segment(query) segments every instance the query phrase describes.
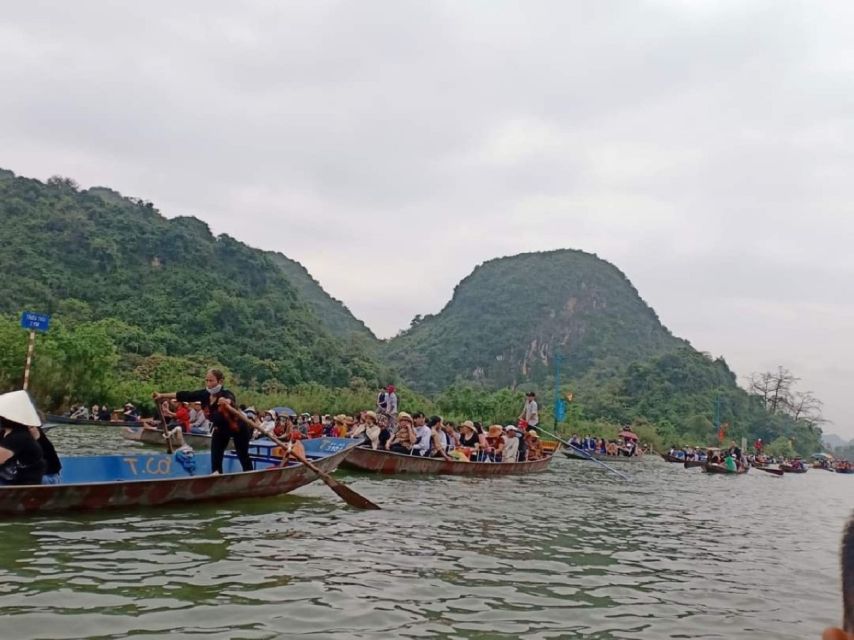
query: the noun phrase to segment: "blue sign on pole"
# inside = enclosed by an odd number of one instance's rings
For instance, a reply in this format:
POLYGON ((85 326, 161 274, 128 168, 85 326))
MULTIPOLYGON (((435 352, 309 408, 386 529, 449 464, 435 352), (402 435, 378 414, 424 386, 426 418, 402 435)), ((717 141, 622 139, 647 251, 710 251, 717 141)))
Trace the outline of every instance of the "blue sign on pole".
POLYGON ((26 311, 22 313, 21 320, 21 328, 43 332, 48 331, 50 318, 49 315, 26 311))
POLYGON ((557 421, 561 422, 565 420, 567 411, 567 402, 564 400, 558 400, 556 404, 555 411, 555 416, 557 421))

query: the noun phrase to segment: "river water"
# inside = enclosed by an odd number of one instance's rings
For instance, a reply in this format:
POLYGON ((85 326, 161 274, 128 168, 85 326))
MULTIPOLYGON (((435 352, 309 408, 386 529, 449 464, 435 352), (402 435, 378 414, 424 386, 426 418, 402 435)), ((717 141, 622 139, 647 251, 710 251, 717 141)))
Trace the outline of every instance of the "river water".
MULTIPOLYGON (((654 459, 619 466, 633 477, 628 484, 589 463, 560 458, 544 475, 490 479, 376 477, 338 472, 342 480, 384 507, 382 511, 362 512, 343 507, 337 496, 319 482, 288 496, 207 506, 10 519, 0 522, 0 637, 21 640, 151 638, 269 639, 274 638, 753 638, 818 638, 823 627, 838 623, 841 616, 838 551, 842 527, 853 505, 854 478, 821 471, 779 478, 753 470, 746 476, 712 476, 654 459)), ((95 437, 74 427, 51 432, 60 451, 91 451, 95 437)), ((132 450, 111 433, 101 450, 132 450)))

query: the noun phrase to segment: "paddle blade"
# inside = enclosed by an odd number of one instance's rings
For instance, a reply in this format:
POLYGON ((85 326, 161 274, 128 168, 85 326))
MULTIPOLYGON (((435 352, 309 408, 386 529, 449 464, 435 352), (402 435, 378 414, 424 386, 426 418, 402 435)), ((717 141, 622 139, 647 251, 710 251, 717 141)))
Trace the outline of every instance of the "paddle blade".
POLYGON ((349 505, 355 508, 367 510, 377 510, 382 509, 378 505, 346 486, 333 480, 333 484, 327 483, 330 488, 349 505))

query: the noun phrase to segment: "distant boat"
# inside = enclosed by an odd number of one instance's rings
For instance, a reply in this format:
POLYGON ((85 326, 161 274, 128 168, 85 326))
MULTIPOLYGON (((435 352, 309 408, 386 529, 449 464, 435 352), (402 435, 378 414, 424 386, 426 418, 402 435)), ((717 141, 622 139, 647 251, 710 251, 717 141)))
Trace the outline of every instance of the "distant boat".
POLYGON ((746 465, 734 471, 729 470, 725 465, 719 464, 705 464, 704 469, 707 473, 739 475, 748 473, 750 466, 746 465))
POLYGON ((342 466, 359 470, 387 474, 415 474, 483 476, 515 475, 541 472, 547 469, 553 457, 549 456, 535 461, 518 462, 512 463, 449 461, 439 458, 431 458, 372 449, 367 447, 359 446, 348 455, 342 466))
POLYGON ((109 421, 78 418, 71 418, 67 416, 63 416, 52 414, 45 414, 44 423, 59 425, 80 425, 103 426, 114 426, 118 427, 135 426, 140 426, 140 421, 125 421, 107 420, 109 421))
MULTIPOLYGON (((210 453, 200 453, 190 456, 176 454, 77 456, 62 458, 62 483, 57 485, 0 486, 0 514, 44 513, 60 511, 147 507, 178 503, 218 502, 239 498, 265 497, 287 493, 316 480, 319 476, 302 464, 291 460, 284 468, 275 453, 282 451, 268 441, 256 441, 252 446, 253 471, 243 472, 235 454, 227 453, 224 459, 224 474, 211 475, 210 453)), ((321 438, 304 442, 306 457, 322 471, 331 472, 356 448, 357 443, 349 439, 321 438)))
POLYGON ((645 456, 610 456, 605 454, 593 453, 586 451, 583 452, 567 448, 565 448, 560 451, 568 458, 581 460, 588 460, 591 458, 602 461, 615 462, 637 462, 643 460, 645 456))

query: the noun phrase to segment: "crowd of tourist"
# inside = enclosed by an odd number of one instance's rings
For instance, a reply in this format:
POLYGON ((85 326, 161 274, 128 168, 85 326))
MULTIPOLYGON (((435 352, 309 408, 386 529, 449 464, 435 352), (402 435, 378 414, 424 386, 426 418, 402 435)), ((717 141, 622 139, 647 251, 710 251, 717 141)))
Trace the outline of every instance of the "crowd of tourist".
POLYGON ((256 425, 255 437, 259 438, 270 433, 280 439, 296 440, 300 439, 326 437, 361 438, 365 447, 409 455, 440 458, 448 460, 486 462, 515 462, 540 459, 544 454, 536 429, 523 422, 503 426, 495 424, 485 427, 480 423, 467 420, 458 424, 435 415, 427 417, 423 412, 406 413, 402 411, 392 414, 366 410, 353 415, 338 414, 334 416, 303 413, 297 416, 286 413, 278 413, 272 409, 259 413, 252 407, 241 407, 245 415, 256 425))
MULTIPOLYGON (((260 438, 271 433, 278 438, 295 440, 325 437, 360 438, 365 446, 407 455, 441 458, 448 460, 483 462, 516 462, 541 459, 545 455, 537 432, 538 410, 535 394, 531 391, 526 396, 522 411, 516 424, 486 426, 478 422, 467 420, 459 423, 419 412, 408 413, 398 410, 398 400, 394 385, 389 385, 378 392, 375 409, 361 411, 353 415, 328 415, 304 413, 299 414, 285 407, 275 408, 259 411, 253 406, 239 405, 239 409, 254 427, 253 438, 260 438)), ((170 431, 176 427, 186 434, 209 435, 213 427, 208 412, 201 401, 180 401, 176 398, 158 399, 159 409, 170 431)), ((110 420, 109 407, 93 405, 90 410, 84 405, 74 406, 69 418, 110 420)), ((152 429, 163 429, 159 419, 142 418, 132 403, 126 403, 120 419, 127 422, 135 422, 152 429)))
MULTIPOLYGON (((569 444, 576 449, 578 449, 590 454, 597 454, 603 456, 622 457, 631 457, 643 454, 637 443, 637 437, 633 433, 632 436, 626 435, 613 439, 598 438, 588 435, 583 438, 579 438, 578 434, 573 434, 569 440, 569 444)), ((631 433, 631 427, 625 426, 623 434, 627 431, 631 433)))

